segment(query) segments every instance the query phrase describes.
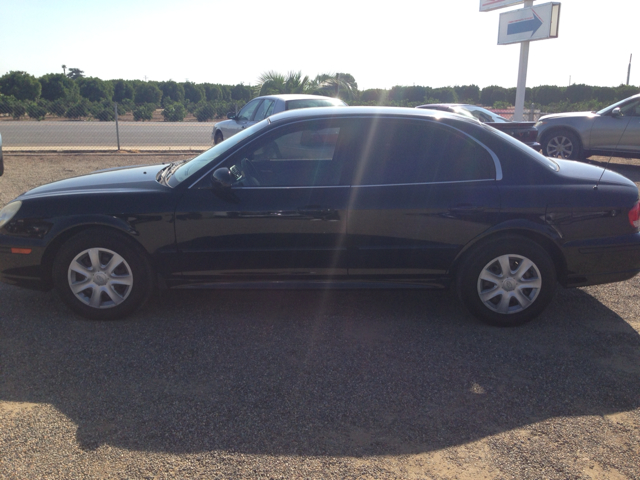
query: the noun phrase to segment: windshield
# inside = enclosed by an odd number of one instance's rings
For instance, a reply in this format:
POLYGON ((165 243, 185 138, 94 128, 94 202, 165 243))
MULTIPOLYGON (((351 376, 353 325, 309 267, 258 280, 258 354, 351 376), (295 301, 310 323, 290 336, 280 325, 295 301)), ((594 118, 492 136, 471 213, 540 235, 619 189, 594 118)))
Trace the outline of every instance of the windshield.
POLYGON ((177 185, 209 163, 214 161, 219 158, 224 156, 225 153, 247 138, 266 127, 269 123, 268 118, 250 127, 245 129, 211 148, 200 155, 190 160, 186 163, 180 166, 175 172, 171 178, 171 186, 177 185))
POLYGON ((509 120, 483 108, 471 105, 463 105, 454 107, 455 112, 466 116, 474 118, 484 123, 491 122, 495 122, 502 123, 509 122, 509 120))
POLYGON ((640 96, 632 96, 634 97, 627 98, 607 107, 597 112, 597 114, 602 115, 608 114, 609 113, 614 109, 617 107, 621 107, 626 103, 631 102, 634 98, 637 102, 638 101, 640 100, 640 96))
POLYGON ((297 100, 290 100, 286 102, 286 110, 291 110, 305 108, 320 107, 343 106, 347 106, 344 102, 339 99, 335 99, 331 100, 327 99, 301 99, 297 100))

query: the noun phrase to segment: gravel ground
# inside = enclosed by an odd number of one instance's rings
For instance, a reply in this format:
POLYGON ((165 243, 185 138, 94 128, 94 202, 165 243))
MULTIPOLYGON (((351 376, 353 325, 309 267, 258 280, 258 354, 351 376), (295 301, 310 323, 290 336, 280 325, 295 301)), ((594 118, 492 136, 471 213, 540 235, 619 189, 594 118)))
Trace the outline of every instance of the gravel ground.
MULTIPOLYGON (((518 329, 494 329, 480 324, 461 309, 451 292, 393 291, 172 291, 161 294, 133 318, 116 322, 91 322, 72 315, 52 293, 33 292, 0 284, 0 477, 13 479, 66 478, 270 478, 547 479, 640 479, 640 278, 622 283, 570 290, 559 290, 553 303, 537 321, 518 329)), ((181 156, 7 156, 5 176, 0 177, 0 205, 38 184, 107 167, 171 161, 181 156)), ((616 159, 613 167, 640 183, 640 161, 616 159)))

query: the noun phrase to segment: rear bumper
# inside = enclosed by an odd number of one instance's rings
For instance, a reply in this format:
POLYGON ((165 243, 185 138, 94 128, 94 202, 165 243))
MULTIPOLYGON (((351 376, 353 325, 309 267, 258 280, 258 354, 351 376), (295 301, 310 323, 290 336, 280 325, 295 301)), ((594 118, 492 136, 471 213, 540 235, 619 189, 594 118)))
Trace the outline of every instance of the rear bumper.
POLYGON ((577 241, 566 243, 563 247, 567 267, 566 276, 560 281, 564 286, 571 287, 584 286, 616 282, 630 279, 640 272, 640 232, 628 235, 577 241))

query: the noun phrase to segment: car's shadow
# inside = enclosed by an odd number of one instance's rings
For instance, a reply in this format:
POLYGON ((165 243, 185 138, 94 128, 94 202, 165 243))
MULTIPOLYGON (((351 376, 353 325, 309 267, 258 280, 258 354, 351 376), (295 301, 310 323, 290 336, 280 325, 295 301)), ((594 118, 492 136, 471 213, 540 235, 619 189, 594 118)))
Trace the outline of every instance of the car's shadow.
POLYGON ((0 323, 1 370, 0 400, 51 404, 77 424, 77 442, 87 450, 106 444, 128 449, 180 453, 220 450, 256 454, 319 455, 373 455, 423 452, 458 445, 553 417, 609 414, 640 408, 640 336, 624 320, 582 290, 560 291, 551 307, 535 323, 516 329, 486 328, 461 310, 449 292, 395 291, 196 291, 164 293, 131 320, 112 322, 89 322, 70 315, 53 294, 32 292, 4 286, 0 290, 3 317, 0 323))

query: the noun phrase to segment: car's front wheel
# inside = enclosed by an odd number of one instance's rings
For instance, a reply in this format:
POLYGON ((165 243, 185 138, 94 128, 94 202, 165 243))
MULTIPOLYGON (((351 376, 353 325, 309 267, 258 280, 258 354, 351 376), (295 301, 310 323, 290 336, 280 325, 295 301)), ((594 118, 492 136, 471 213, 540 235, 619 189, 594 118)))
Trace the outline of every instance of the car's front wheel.
POLYGON ((221 132, 219 131, 218 130, 215 134, 214 139, 214 144, 216 145, 222 142, 223 140, 223 136, 221 132))
POLYGON ((486 323, 497 326, 514 326, 521 325, 533 319, 543 311, 552 299, 556 283, 556 272, 554 264, 549 255, 540 245, 524 237, 510 236, 473 250, 467 254, 458 272, 457 281, 458 293, 463 303, 471 313, 486 323))
POLYGON ((577 135, 572 132, 565 130, 561 130, 552 132, 544 137, 542 144, 542 150, 544 155, 548 157, 576 160, 582 159, 583 155, 580 141, 577 135))
POLYGON ((56 255, 53 266, 53 278, 55 288, 62 300, 75 312, 87 318, 102 320, 111 320, 125 317, 140 308, 149 298, 154 286, 152 269, 144 251, 125 235, 111 230, 98 228, 85 231, 69 239, 56 255))

